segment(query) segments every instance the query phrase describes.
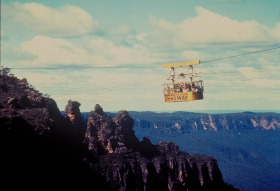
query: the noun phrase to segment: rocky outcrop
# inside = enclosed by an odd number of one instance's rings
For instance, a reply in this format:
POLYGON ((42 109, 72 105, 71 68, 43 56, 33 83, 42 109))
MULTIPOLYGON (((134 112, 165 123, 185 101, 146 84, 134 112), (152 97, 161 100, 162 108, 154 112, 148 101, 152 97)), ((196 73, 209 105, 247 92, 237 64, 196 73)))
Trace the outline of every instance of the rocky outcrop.
POLYGON ((119 111, 114 118, 106 115, 100 105, 97 104, 89 116, 87 124, 86 139, 85 138, 89 153, 98 160, 91 162, 92 158, 87 158, 89 166, 99 170, 101 175, 105 178, 108 183, 113 190, 168 190, 172 191, 179 190, 186 190, 190 191, 201 190, 228 190, 233 189, 224 182, 216 160, 210 157, 201 155, 189 155, 188 153, 180 151, 178 145, 171 142, 161 142, 155 145, 152 144, 149 139, 145 138, 140 142, 136 137, 133 130, 133 120, 127 111, 119 111))
POLYGON ((101 106, 97 104, 94 110, 90 113, 87 124, 86 137, 86 141, 88 145, 88 149, 94 153, 92 154, 98 155, 102 155, 106 153, 125 153, 131 150, 138 150, 140 145, 138 140, 134 133, 133 128, 133 119, 129 115, 127 111, 122 111, 118 112, 117 116, 113 119, 105 114, 101 106))
POLYGON ((14 118, 16 115, 16 118, 21 118, 27 123, 34 128, 35 132, 39 134, 45 134, 49 132, 51 128, 56 129, 55 125, 60 126, 61 116, 58 108, 54 100, 42 94, 37 90, 33 87, 29 85, 26 79, 20 80, 13 76, 8 76, 0 75, 0 105, 1 113, 0 120, 3 126, 6 124, 8 125, 16 121, 14 118))
POLYGON ((78 143, 82 143, 84 139, 85 136, 86 124, 82 118, 81 113, 79 108, 81 104, 77 101, 73 101, 70 99, 65 107, 64 114, 64 123, 63 128, 64 126, 64 131, 70 134, 68 135, 74 138, 75 141, 76 139, 78 143))
POLYGON ((79 108, 80 102, 69 100, 65 108, 64 115, 61 114, 54 100, 36 90, 28 84, 26 80, 19 80, 13 76, 1 75, 0 113, 1 169, 3 186, 8 186, 11 190, 18 182, 22 188, 38 188, 38 185, 53 188, 60 186, 64 189, 74 188, 81 189, 86 188, 113 191, 137 191, 141 190, 150 191, 179 191, 184 190, 188 191, 205 190, 238 190, 224 182, 216 160, 210 157, 202 155, 193 155, 180 151, 178 146, 171 142, 160 142, 154 145, 147 137, 140 141, 136 137, 133 129, 134 121, 127 110, 120 111, 113 117, 107 116, 101 106, 97 104, 91 113, 86 124, 82 119, 79 108))
MULTIPOLYGON (((38 185, 44 185, 44 188, 62 185, 67 188, 71 185, 81 186, 89 179, 97 179, 97 186, 104 185, 100 176, 95 174, 89 173, 88 166, 82 163, 86 147, 81 143, 85 135, 80 135, 83 131, 77 131, 76 124, 74 124, 66 117, 61 115, 55 101, 48 96, 41 93, 29 84, 26 79, 20 80, 13 76, 0 74, 0 146, 1 156, 0 160, 1 178, 2 185, 8 189, 13 189, 18 187, 32 189, 38 189, 38 185)), ((83 127, 78 123, 78 127, 83 127)), ((84 122, 84 132, 86 127, 84 122)))

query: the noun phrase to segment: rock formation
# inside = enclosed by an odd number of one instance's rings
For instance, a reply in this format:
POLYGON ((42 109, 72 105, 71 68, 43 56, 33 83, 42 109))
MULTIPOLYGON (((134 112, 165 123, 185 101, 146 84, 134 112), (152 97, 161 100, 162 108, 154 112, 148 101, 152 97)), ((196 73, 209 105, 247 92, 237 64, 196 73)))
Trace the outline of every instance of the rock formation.
POLYGON ((140 142, 136 137, 133 130, 133 121, 128 112, 124 110, 117 113, 116 117, 112 118, 104 113, 102 108, 97 104, 89 116, 87 124, 86 138, 85 139, 88 146, 88 150, 92 157, 99 158, 91 163, 92 158, 87 158, 89 166, 100 170, 100 174, 104 177, 113 190, 164 190, 168 191, 183 190, 193 191, 198 190, 227 190, 234 189, 224 183, 216 160, 210 157, 201 155, 190 155, 185 152, 181 152, 176 144, 171 142, 160 142, 154 146, 149 139, 145 138, 140 142))
POLYGON ((160 142, 154 145, 149 139, 145 138, 140 142, 135 135, 133 129, 134 121, 126 110, 119 111, 115 117, 107 116, 100 105, 96 104, 86 123, 82 120, 79 108, 80 102, 69 100, 65 108, 64 115, 60 112, 54 100, 36 90, 28 84, 26 79, 20 80, 13 76, 0 74, 0 129, 1 161, 0 161, 3 186, 8 186, 12 190, 19 182, 21 188, 61 188, 66 189, 73 188, 80 189, 84 188, 114 191, 165 191, 228 190, 238 190, 224 182, 216 160, 210 157, 201 155, 193 155, 180 151, 177 145, 171 142, 160 142))

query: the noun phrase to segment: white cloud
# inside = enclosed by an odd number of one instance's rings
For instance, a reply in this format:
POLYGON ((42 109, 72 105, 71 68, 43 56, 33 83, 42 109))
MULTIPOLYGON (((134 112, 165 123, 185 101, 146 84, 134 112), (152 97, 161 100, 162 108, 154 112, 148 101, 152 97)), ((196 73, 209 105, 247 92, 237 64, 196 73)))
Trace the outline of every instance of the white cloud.
POLYGON ((180 56, 181 57, 186 59, 186 61, 191 60, 198 60, 202 57, 200 57, 200 53, 198 51, 188 50, 187 51, 183 51, 180 56))
POLYGON ((68 41, 61 39, 52 38, 41 36, 37 36, 32 39, 28 41, 23 42, 21 48, 22 52, 33 56, 33 60, 32 61, 28 60, 24 63, 29 66, 33 66, 37 65, 38 66, 43 65, 43 66, 55 64, 65 64, 63 65, 73 64, 86 63, 88 58, 88 56, 87 52, 83 49, 75 46, 75 45, 68 41))
POLYGON ((96 64, 101 65, 112 65, 129 64, 133 65, 138 64, 152 63, 158 60, 157 58, 153 58, 150 54, 148 49, 145 47, 135 44, 134 47, 119 46, 114 44, 113 42, 103 39, 95 39, 90 41, 88 49, 95 54, 97 60, 96 64))
MULTIPOLYGON (((146 99, 148 102, 155 99, 160 101, 163 99, 162 90, 162 76, 155 74, 149 70, 140 72, 133 72, 133 70, 121 69, 102 69, 99 68, 95 69, 63 70, 28 70, 20 71, 18 77, 21 78, 27 78, 29 83, 31 84, 42 93, 48 94, 58 102, 60 109, 63 109, 69 99, 76 100, 80 102, 87 112, 94 107, 94 103, 98 103, 108 108, 112 109, 112 105, 120 109, 124 109, 124 103, 127 103, 126 109, 132 108, 138 104, 133 105, 131 101, 146 99)), ((144 108, 144 105, 140 106, 144 108)))
MULTIPOLYGON (((142 109, 157 108, 169 110, 203 109, 210 108, 214 105, 223 105, 226 110, 228 101, 234 107, 241 107, 239 100, 247 100, 254 97, 259 100, 257 92, 268 97, 269 93, 264 92, 265 86, 271 92, 278 91, 279 83, 279 67, 275 66, 280 61, 277 52, 271 52, 271 56, 260 56, 247 59, 223 60, 218 62, 204 63, 196 67, 197 72, 208 73, 201 77, 205 85, 205 100, 191 103, 166 104, 163 100, 162 89, 162 83, 166 82, 164 77, 169 73, 160 67, 154 68, 148 66, 153 63, 165 63, 170 61, 186 61, 196 59, 209 60, 237 54, 241 49, 245 50, 250 42, 279 42, 280 23, 273 28, 269 28, 253 21, 239 22, 199 7, 197 11, 198 15, 192 18, 187 18, 184 22, 177 24, 162 20, 155 20, 154 24, 159 28, 154 34, 144 32, 134 36, 129 26, 123 25, 108 37, 116 41, 111 41, 107 39, 85 36, 81 38, 55 38, 47 37, 48 34, 68 36, 91 32, 90 23, 94 24, 90 16, 83 15, 87 19, 67 17, 67 15, 76 11, 72 9, 65 8, 59 10, 50 8, 39 4, 17 4, 9 5, 9 9, 13 8, 12 12, 4 14, 28 28, 43 34, 34 37, 22 43, 17 50, 17 54, 12 54, 13 58, 29 67, 50 67, 58 65, 68 66, 73 64, 97 67, 111 66, 116 67, 123 65, 130 67, 137 66, 149 67, 139 69, 123 68, 76 70, 49 70, 45 70, 32 75, 29 69, 25 76, 37 88, 44 93, 52 95, 63 107, 69 99, 81 101, 83 107, 93 108, 95 103, 100 103, 102 107, 124 109, 142 109), (64 21, 65 25, 58 26, 60 22, 49 23, 53 14, 55 18, 68 19, 64 21), (225 43, 230 45, 229 49, 213 48, 213 43, 225 43), (78 31, 72 27, 80 26, 79 20, 86 22, 83 30, 78 31), (245 43, 247 46, 232 46, 235 43, 245 43), (31 5, 43 11, 38 13, 31 5), (129 43, 122 46, 123 42, 129 43), (262 69, 268 71, 263 73, 262 69)), ((252 51, 258 50, 256 45, 252 51)), ((83 10, 76 7, 78 12, 83 10)))
POLYGON ((0 35, 1 39, 5 37, 5 34, 3 30, 1 28, 1 32, 0 35))
POLYGON ((146 33, 141 33, 137 35, 136 38, 138 41, 142 41, 149 35, 146 33))
POLYGON ((249 83, 253 86, 258 88, 259 89, 263 89, 263 91, 267 90, 268 88, 270 91, 270 92, 274 89, 278 91, 278 90, 280 86, 280 79, 254 79, 249 83))
POLYGON ((55 9, 38 3, 14 3, 7 5, 3 5, 1 16, 7 17, 27 28, 33 31, 38 32, 42 34, 54 35, 63 36, 73 36, 90 33, 97 24, 95 24, 91 16, 84 10, 78 7, 70 5, 66 5, 59 9, 55 9))
POLYGON ((261 73, 257 70, 255 68, 249 67, 241 67, 237 69, 245 78, 250 79, 255 78, 259 78, 261 77, 261 73))
POLYGON ((177 24, 174 24, 168 21, 161 19, 153 19, 152 22, 157 28, 154 34, 153 38, 159 39, 164 44, 170 44, 177 48, 189 46, 193 46, 193 44, 200 45, 210 43, 256 43, 260 42, 263 43, 280 42, 280 29, 279 24, 272 28, 260 24, 253 20, 249 21, 241 21, 233 20, 225 16, 212 12, 201 7, 196 7, 197 17, 188 18, 181 23, 177 24))
POLYGON ((113 30, 111 30, 111 33, 114 35, 128 35, 130 33, 130 29, 127 25, 123 25, 113 30))
POLYGON ((52 38, 44 36, 36 36, 30 40, 24 41, 21 46, 18 54, 25 55, 24 59, 19 60, 20 63, 30 67, 35 66, 46 66, 65 65, 65 66, 74 64, 77 65, 89 65, 95 67, 126 65, 148 64, 157 62, 162 59, 162 58, 155 53, 151 53, 147 48, 142 46, 136 45, 133 47, 128 47, 114 44, 113 42, 103 39, 90 39, 86 42, 70 42, 69 40, 57 38, 52 38))

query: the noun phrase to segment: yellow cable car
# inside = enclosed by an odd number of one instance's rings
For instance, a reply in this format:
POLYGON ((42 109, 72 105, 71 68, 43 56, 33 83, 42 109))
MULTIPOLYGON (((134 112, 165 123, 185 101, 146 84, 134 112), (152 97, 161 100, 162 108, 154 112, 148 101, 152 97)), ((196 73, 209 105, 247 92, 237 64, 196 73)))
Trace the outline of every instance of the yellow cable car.
POLYGON ((171 70, 168 76, 167 75, 167 80, 171 80, 173 82, 165 83, 163 84, 164 88, 163 90, 164 94, 164 98, 165 102, 183 102, 190 101, 201 100, 205 97, 203 97, 204 89, 203 81, 201 80, 193 80, 197 77, 197 73, 194 69, 193 65, 200 64, 200 60, 193 60, 195 61, 166 64, 161 65, 164 68, 170 68, 171 70), (185 68, 183 67, 188 67, 187 73, 181 73, 177 74, 177 68, 185 68), (188 78, 191 80, 186 80, 186 78, 188 78))

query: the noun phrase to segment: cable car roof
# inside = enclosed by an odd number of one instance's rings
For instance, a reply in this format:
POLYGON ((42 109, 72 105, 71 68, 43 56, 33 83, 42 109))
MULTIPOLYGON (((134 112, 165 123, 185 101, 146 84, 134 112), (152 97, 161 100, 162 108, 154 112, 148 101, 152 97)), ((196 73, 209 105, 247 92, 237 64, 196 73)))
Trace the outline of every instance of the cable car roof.
POLYGON ((165 68, 178 67, 189 66, 193 65, 200 64, 200 60, 192 60, 194 61, 184 62, 173 63, 163 64, 162 67, 165 68))

